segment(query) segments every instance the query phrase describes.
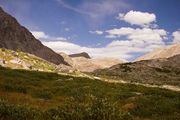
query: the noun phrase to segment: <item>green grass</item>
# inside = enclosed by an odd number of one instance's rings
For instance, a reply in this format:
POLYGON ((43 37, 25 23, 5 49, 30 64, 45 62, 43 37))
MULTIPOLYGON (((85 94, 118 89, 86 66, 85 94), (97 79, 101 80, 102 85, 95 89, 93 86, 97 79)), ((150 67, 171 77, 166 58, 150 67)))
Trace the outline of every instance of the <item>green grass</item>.
POLYGON ((0 67, 0 120, 68 120, 148 120, 180 120, 180 93, 158 88, 146 88, 146 87, 128 84, 122 84, 108 83, 96 80, 91 80, 87 78, 67 76, 68 75, 59 75, 55 73, 50 73, 30 71, 18 70, 13 70, 5 68, 0 67))

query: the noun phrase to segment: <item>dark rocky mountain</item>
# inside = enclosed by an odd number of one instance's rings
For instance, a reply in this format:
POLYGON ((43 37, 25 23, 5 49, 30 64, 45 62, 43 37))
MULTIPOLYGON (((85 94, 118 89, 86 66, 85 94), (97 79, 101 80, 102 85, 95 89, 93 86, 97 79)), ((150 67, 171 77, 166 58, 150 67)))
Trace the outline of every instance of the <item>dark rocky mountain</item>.
POLYGON ((84 52, 81 53, 68 55, 71 57, 82 57, 86 58, 91 59, 91 58, 88 53, 84 52))
POLYGON ((67 64, 64 60, 62 56, 56 53, 52 50, 49 48, 45 46, 30 33, 25 27, 21 26, 15 18, 5 12, 4 12, 2 8, 0 8, 0 48, 4 48, 14 50, 18 50, 32 54, 44 59, 55 64, 67 64))
POLYGON ((103 76, 109 78, 118 80, 122 79, 131 82, 136 82, 148 84, 156 84, 160 85, 164 84, 180 86, 180 55, 178 55, 168 58, 161 59, 145 60, 132 63, 119 64, 106 69, 98 70, 93 73, 94 74, 98 76, 103 76))

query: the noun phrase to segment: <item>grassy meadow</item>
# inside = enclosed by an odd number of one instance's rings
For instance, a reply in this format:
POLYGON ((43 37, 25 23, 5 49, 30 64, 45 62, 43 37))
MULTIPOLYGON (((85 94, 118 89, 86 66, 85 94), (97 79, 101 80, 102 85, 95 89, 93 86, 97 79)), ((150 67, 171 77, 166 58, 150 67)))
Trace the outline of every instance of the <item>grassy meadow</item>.
POLYGON ((180 93, 163 89, 155 88, 150 88, 128 84, 122 84, 108 83, 97 80, 93 80, 88 78, 78 77, 74 77, 66 75, 59 75, 55 73, 38 72, 34 71, 16 70, 0 67, 0 120, 180 120, 180 93))

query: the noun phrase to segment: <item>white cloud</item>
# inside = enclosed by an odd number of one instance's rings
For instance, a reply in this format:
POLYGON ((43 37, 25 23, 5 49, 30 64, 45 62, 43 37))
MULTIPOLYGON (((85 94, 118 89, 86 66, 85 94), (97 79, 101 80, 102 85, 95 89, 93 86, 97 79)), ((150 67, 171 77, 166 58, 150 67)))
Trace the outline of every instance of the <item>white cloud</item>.
POLYGON ((123 27, 119 29, 116 28, 109 30, 106 31, 109 35, 120 36, 131 34, 134 32, 134 29, 129 27, 123 27))
POLYGON ((141 29, 136 29, 132 32, 134 33, 131 33, 128 37, 129 39, 133 39, 134 41, 134 39, 139 40, 151 42, 154 41, 158 42, 156 41, 161 41, 163 40, 163 36, 166 36, 167 35, 166 31, 161 29, 156 29, 145 28, 141 29))
POLYGON ((97 30, 95 31, 88 31, 92 34, 102 35, 103 33, 103 31, 97 30))
POLYGON ((163 40, 163 38, 167 36, 167 32, 163 29, 158 29, 142 28, 143 29, 138 28, 136 29, 128 27, 123 27, 118 29, 116 28, 109 30, 105 31, 109 34, 108 35, 112 36, 116 36, 116 38, 124 36, 126 36, 128 39, 133 40, 150 41, 148 42, 153 41, 159 41, 163 40))
POLYGON ((131 55, 131 59, 134 58, 134 54, 132 53, 142 53, 140 54, 145 53, 151 51, 155 48, 157 48, 163 45, 152 45, 154 44, 150 45, 147 45, 145 44, 141 41, 131 40, 133 41, 129 40, 122 40, 124 41, 120 40, 116 40, 114 41, 109 44, 108 43, 108 48, 117 48, 118 51, 126 51, 126 55, 131 55))
POLYGON ((31 31, 31 32, 36 39, 46 38, 50 37, 44 33, 45 32, 37 31, 31 31))
POLYGON ((149 26, 154 22, 156 22, 156 15, 152 13, 138 11, 134 11, 132 10, 127 13, 125 14, 120 13, 118 17, 119 20, 124 20, 126 22, 130 23, 132 25, 138 25, 142 27, 149 26))
POLYGON ((173 35, 172 33, 174 40, 173 38, 173 43, 180 43, 180 30, 178 31, 173 32, 173 35))
POLYGON ((57 37, 55 38, 50 38, 53 40, 62 41, 66 41, 67 39, 63 37, 57 37))
POLYGON ((60 41, 51 41, 45 42, 46 41, 42 42, 44 45, 49 47, 53 49, 54 51, 59 52, 64 52, 68 54, 73 53, 77 51, 77 52, 82 48, 80 46, 72 43, 60 41))
POLYGON ((41 31, 31 31, 32 35, 37 39, 44 40, 53 40, 62 41, 66 41, 67 39, 63 37, 54 37, 50 36, 45 33, 41 31))
POLYGON ((114 35, 106 35, 105 38, 108 38, 113 39, 111 38, 116 38, 116 36, 114 35))
POLYGON ((121 50, 122 48, 126 48, 124 50, 128 51, 130 53, 144 53, 149 52, 155 49, 165 45, 165 44, 164 40, 167 38, 167 34, 168 34, 164 29, 160 29, 142 28, 136 28, 136 29, 128 27, 123 27, 118 29, 116 28, 109 30, 105 31, 107 32, 109 36, 112 36, 116 38, 116 39, 120 39, 120 40, 116 40, 109 44, 108 47, 117 47, 121 50), (122 37, 128 39, 126 40, 121 40, 121 39, 122 37))

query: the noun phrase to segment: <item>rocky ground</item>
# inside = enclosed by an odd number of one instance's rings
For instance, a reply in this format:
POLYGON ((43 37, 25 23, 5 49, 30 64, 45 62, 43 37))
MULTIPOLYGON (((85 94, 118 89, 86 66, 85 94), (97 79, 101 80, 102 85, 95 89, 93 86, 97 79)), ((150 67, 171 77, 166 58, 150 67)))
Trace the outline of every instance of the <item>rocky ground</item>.
POLYGON ((56 70, 56 65, 55 65, 33 55, 26 53, 18 51, 9 50, 2 48, 0 50, 0 65, 4 67, 8 67, 14 69, 24 69, 28 70, 43 71, 47 71, 51 72, 56 70))
POLYGON ((122 79, 129 82, 138 83, 157 85, 173 85, 180 86, 180 55, 178 55, 170 58, 158 59, 141 61, 137 62, 121 64, 116 65, 109 68, 105 69, 98 70, 94 72, 94 75, 111 79, 120 80, 122 79))

